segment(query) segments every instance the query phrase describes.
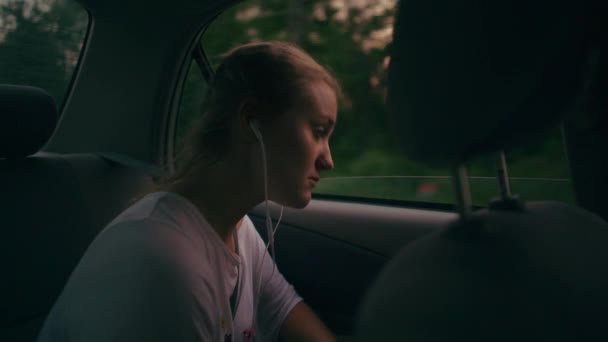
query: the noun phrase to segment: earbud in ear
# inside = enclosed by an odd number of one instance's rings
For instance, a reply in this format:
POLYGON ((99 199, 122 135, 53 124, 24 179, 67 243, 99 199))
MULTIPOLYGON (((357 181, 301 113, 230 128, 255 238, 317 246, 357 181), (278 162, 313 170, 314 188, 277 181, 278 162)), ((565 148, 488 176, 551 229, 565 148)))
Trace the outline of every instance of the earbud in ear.
POLYGON ((252 130, 257 139, 260 141, 262 140, 262 134, 261 136, 259 121, 257 120, 252 120, 249 122, 252 130))

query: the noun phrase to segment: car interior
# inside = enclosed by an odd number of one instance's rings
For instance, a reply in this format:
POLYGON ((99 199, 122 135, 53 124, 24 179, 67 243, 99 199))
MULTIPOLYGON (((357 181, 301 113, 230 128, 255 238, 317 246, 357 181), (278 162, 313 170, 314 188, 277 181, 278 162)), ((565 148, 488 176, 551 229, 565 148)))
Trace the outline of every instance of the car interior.
MULTIPOLYGON (((425 340, 581 340, 608 336, 605 318, 608 307, 608 200, 608 28, 608 5, 599 0, 516 1, 489 4, 483 1, 400 0, 387 3, 396 14, 390 24, 392 41, 387 49, 390 56, 386 85, 391 131, 403 156, 420 163, 445 168, 452 203, 360 197, 342 194, 314 193, 312 202, 304 209, 285 208, 275 241, 277 267, 338 338, 345 341, 425 340), (530 199, 513 192, 505 154, 556 127, 562 131, 572 202, 530 199), (473 201, 466 165, 481 155, 496 161, 492 200, 473 201)), ((118 214, 152 189, 160 173, 172 171, 179 125, 180 102, 187 96, 187 82, 195 63, 203 80, 212 76, 214 55, 200 41, 222 14, 249 1, 207 0, 142 1, 134 0, 65 0, 87 13, 86 32, 63 98, 59 98, 35 82, 21 84, 6 76, 15 71, 0 62, 0 195, 2 284, 0 318, 0 341, 35 341, 40 328, 68 278, 94 237, 118 214)), ((0 14, 0 60, 10 33, 18 30, 0 14)), ((266 239, 264 211, 260 205, 249 214, 261 236, 266 239)), ((36 7, 39 0, 0 0, 5 13, 23 3, 36 7)), ((271 214, 276 222, 280 209, 273 204, 271 214)))
POLYGON ((590 101, 589 96, 605 97, 605 89, 588 90, 589 85, 601 81, 607 58, 599 59, 606 46, 605 36, 599 41, 593 31, 593 17, 589 4, 560 1, 552 2, 550 13, 542 1, 521 3, 519 7, 502 4, 483 6, 476 2, 458 3, 401 1, 395 26, 389 82, 388 102, 403 134, 400 138, 404 149, 411 157, 431 163, 444 163, 454 168, 453 177, 457 190, 459 218, 401 249, 377 278, 362 307, 357 326, 357 340, 474 341, 525 341, 552 340, 562 341, 604 339, 608 336, 603 312, 607 309, 608 257, 605 246, 608 241, 608 224, 599 215, 579 207, 552 201, 526 201, 511 194, 503 151, 561 120, 576 101, 590 101), (484 152, 495 153, 500 161, 498 178, 501 196, 483 209, 472 211, 465 164, 472 156, 484 152), (419 40, 424 27, 437 27, 441 25, 452 27, 452 31, 428 31, 429 39, 419 40), (429 133, 450 139, 451 144, 429 144, 429 133), (449 123, 440 129, 430 130, 436 120, 449 123), (466 14, 469 23, 460 26, 457 21, 466 14), (443 100, 436 102, 429 101, 430 94, 443 100), (508 26, 517 17, 517 26, 508 26), (418 16, 429 19, 422 24, 418 16))

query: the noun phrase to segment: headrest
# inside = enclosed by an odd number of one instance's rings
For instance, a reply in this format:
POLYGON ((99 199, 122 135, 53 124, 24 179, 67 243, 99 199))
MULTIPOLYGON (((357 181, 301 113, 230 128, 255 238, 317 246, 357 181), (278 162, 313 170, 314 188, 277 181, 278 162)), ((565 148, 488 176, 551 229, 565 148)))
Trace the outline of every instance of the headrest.
POLYGON ((498 1, 473 0, 455 1, 431 0, 402 0, 397 13, 388 82, 388 102, 401 145, 409 158, 430 164, 453 165, 481 153, 506 149, 535 136, 549 126, 554 125, 572 104, 582 88, 588 52, 585 17, 589 15, 583 1, 571 0, 532 1, 528 0, 498 1))
POLYGON ((49 139, 55 128, 58 116, 57 107, 53 98, 45 91, 36 87, 0 84, 0 158, 20 158, 36 153, 49 139))

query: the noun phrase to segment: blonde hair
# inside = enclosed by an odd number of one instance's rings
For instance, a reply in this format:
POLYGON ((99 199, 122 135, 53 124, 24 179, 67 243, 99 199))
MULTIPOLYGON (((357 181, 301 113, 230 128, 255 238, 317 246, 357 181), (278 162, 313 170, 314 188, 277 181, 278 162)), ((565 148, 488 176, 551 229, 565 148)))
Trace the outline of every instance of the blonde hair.
POLYGON ((212 163, 218 160, 225 152, 231 139, 233 123, 237 118, 237 113, 243 100, 252 98, 263 107, 259 121, 267 121, 286 112, 300 100, 305 85, 311 82, 320 81, 325 82, 335 93, 337 99, 343 98, 339 84, 329 71, 318 63, 302 49, 293 44, 285 42, 270 41, 245 44, 228 51, 213 76, 201 106, 201 115, 195 119, 181 144, 176 160, 176 172, 162 182, 168 185, 184 179, 201 163, 212 163))

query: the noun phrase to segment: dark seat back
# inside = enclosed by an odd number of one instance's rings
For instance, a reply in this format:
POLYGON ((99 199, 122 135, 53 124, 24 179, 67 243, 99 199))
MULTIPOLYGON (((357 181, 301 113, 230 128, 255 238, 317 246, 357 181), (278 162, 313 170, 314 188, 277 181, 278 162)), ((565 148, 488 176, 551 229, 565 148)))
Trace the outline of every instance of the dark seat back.
POLYGON ((484 210, 474 213, 468 222, 458 221, 440 232, 423 238, 404 248, 381 274, 368 297, 359 318, 359 341, 386 341, 390 340, 417 341, 553 341, 604 340, 608 335, 605 314, 608 309, 608 250, 605 246, 608 239, 608 224, 598 217, 578 208, 554 202, 529 203, 523 212, 495 211, 484 210))
POLYGON ((460 218, 440 231, 404 247, 378 278, 363 303, 357 327, 357 341, 537 341, 608 340, 608 326, 605 321, 608 303, 608 224, 598 216, 580 208, 555 202, 525 202, 509 195, 506 177, 500 177, 503 193, 500 200, 483 210, 471 213, 468 205, 465 166, 468 160, 483 154, 499 154, 557 124, 564 115, 570 113, 585 92, 600 63, 607 63, 598 42, 596 1, 544 0, 495 2, 468 0, 460 2, 401 0, 396 23, 389 80, 389 103, 406 155, 413 160, 453 168, 460 218))
POLYGON ((3 274, 0 295, 0 341, 34 341, 48 313, 61 291, 70 274, 92 240, 107 223, 147 190, 150 184, 150 177, 142 170, 112 162, 92 154, 75 154, 67 155, 36 152, 52 133, 52 128, 32 128, 31 125, 56 123, 56 108, 40 90, 24 87, 1 85, 0 90, 0 120, 8 122, 7 116, 12 116, 13 136, 22 138, 5 139, 8 135, 3 128, 0 133, 4 134, 0 151, 7 151, 0 158, 0 228, 2 232, 0 251, 0 268, 3 274), (36 138, 38 146, 23 148, 23 143, 32 143, 31 134, 45 132, 46 136, 36 138), (7 102, 15 103, 15 96, 21 97, 20 106, 7 107, 7 102), (48 105, 28 109, 28 104, 42 102, 48 105), (28 135, 25 130, 33 133, 28 135))

